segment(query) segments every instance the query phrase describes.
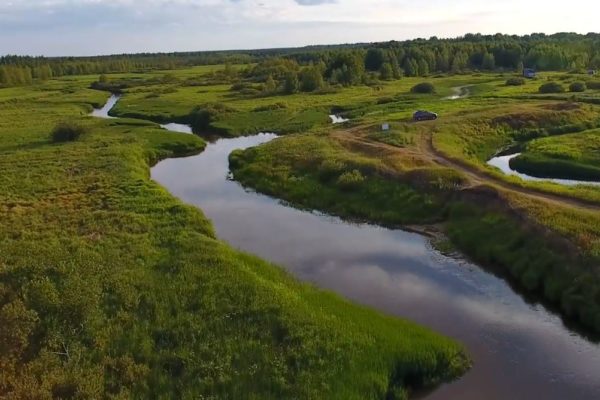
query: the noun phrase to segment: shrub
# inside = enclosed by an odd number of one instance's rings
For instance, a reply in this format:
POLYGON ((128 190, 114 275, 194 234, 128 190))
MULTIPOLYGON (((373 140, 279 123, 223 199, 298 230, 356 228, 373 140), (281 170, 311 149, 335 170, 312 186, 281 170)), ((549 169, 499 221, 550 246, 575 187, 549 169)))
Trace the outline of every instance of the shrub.
POLYGON ((98 81, 94 81, 90 86, 91 89, 112 92, 110 93, 118 94, 122 93, 123 89, 125 89, 133 86, 132 82, 124 80, 114 81, 110 81, 105 75, 101 75, 98 81))
POLYGON ((564 87, 560 84, 556 82, 549 82, 540 86, 539 91, 541 93, 547 94, 550 93, 561 93, 565 92, 565 91, 564 87))
POLYGON ((428 82, 424 82, 418 84, 411 88, 411 93, 427 94, 431 94, 436 92, 434 85, 428 82))
POLYGON ((365 179, 361 172, 355 169, 350 172, 345 172, 338 178, 337 183, 342 189, 349 190, 355 189, 359 187, 363 183, 365 179))
POLYGON ((509 78, 506 82, 506 86, 520 86, 525 84, 525 79, 521 78, 513 77, 514 78, 509 78))
POLYGON ((193 131, 196 133, 206 132, 215 130, 211 125, 215 120, 235 110, 221 103, 210 103, 202 106, 198 106, 193 109, 190 114, 186 117, 185 122, 192 126, 193 131))
POLYGON ((230 169, 237 169, 241 167, 244 163, 244 154, 243 150, 237 149, 233 151, 232 151, 229 156, 229 163, 230 169))
POLYGON ((569 87, 569 91, 572 92, 585 92, 587 88, 586 84, 583 82, 573 82, 569 87))
POLYGON ((253 111, 258 112, 271 111, 275 111, 285 109, 288 107, 286 103, 282 102, 277 102, 277 103, 266 105, 256 107, 253 111))
POLYGON ((53 142, 66 142, 75 141, 84 134, 88 130, 84 127, 70 122, 61 122, 56 125, 51 134, 51 138, 53 142))

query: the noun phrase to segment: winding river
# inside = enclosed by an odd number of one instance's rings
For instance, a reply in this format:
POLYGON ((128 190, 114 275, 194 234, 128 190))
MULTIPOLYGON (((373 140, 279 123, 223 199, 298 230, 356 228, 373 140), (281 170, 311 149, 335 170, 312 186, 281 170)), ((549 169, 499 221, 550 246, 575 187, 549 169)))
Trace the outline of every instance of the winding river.
POLYGON ((530 181, 547 182, 552 182, 567 186, 584 185, 600 185, 600 182, 590 181, 585 181, 565 179, 547 178, 540 178, 521 173, 511 168, 510 164, 510 160, 519 156, 522 153, 515 153, 513 154, 494 157, 487 162, 488 165, 498 168, 504 173, 508 175, 516 176, 524 180, 530 181))
POLYGON ((320 213, 303 211, 288 207, 275 199, 246 190, 237 183, 229 179, 228 156, 233 150, 251 147, 276 139, 276 135, 265 133, 254 136, 218 140, 209 144, 202 154, 185 158, 163 160, 152 169, 152 178, 185 202, 198 206, 213 223, 220 238, 235 247, 281 265, 300 279, 337 292, 358 303, 368 305, 390 314, 410 319, 454 338, 465 344, 474 362, 474 368, 461 379, 426 395, 427 399, 493 400, 516 399, 560 399, 579 400, 600 398, 600 346, 567 329, 558 317, 538 304, 529 304, 504 281, 471 263, 444 256, 431 248, 427 239, 417 234, 370 225, 349 223, 320 213))
POLYGON ((94 109, 90 115, 94 117, 108 119, 112 119, 115 118, 109 115, 110 110, 114 107, 120 98, 122 96, 116 95, 112 95, 107 101, 105 105, 101 108, 98 109, 94 109))

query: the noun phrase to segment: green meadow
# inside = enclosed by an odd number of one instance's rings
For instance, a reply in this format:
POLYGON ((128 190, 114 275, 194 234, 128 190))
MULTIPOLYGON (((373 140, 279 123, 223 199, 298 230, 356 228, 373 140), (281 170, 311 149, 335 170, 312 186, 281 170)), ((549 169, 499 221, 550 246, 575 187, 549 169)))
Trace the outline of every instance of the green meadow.
MULTIPOLYGON (((473 308, 462 294, 454 296, 466 314, 477 313, 483 329, 448 329, 473 345, 473 359, 486 365, 449 390, 477 390, 520 357, 531 357, 520 374, 498 381, 511 392, 539 390, 538 384, 577 392, 577 373, 588 383, 586 367, 568 363, 555 370, 534 359, 551 343, 569 340, 565 355, 590 345, 600 332, 600 187, 521 180, 487 164, 496 155, 519 152, 511 167, 531 175, 565 179, 598 180, 600 109, 600 34, 538 33, 524 36, 467 34, 460 37, 265 50, 151 53, 82 57, 0 56, 0 399, 404 399, 423 396, 442 384, 461 378, 471 367, 471 357, 460 343, 409 321, 387 315, 295 279, 281 267, 237 250, 220 239, 202 210, 186 204, 151 179, 150 168, 163 159, 202 154, 211 139, 274 132, 281 136, 268 143, 229 154, 231 176, 246 187, 285 201, 285 205, 428 235, 438 250, 473 261, 510 284, 494 280, 493 294, 465 278, 466 290, 493 296, 506 289, 510 299, 491 300, 495 319, 489 319, 484 295, 473 308), (550 324, 548 342, 521 316, 536 314, 550 324), (113 95, 121 96, 107 120, 89 116, 113 95), (194 135, 169 132, 158 125, 171 122, 191 125, 194 135), (438 114, 436 120, 412 121, 417 109, 438 114), (550 379, 564 374, 551 371, 568 371, 569 381, 550 379), (560 314, 565 326, 560 326, 547 311, 560 314), (334 125, 329 116, 341 116, 348 121, 334 125), (538 71, 532 79, 522 77, 531 69, 538 71), (521 315, 521 306, 536 308, 521 315)), ((455 294, 448 275, 475 271, 439 271, 436 282, 455 294)), ((432 290, 421 295, 444 299, 432 290)))
MULTIPOLYGON (((600 98, 599 90, 589 90, 584 100, 565 94, 550 98, 537 92, 544 82, 578 80, 587 77, 558 73, 547 73, 516 88, 505 84, 510 74, 483 74, 429 77, 437 89, 435 94, 417 95, 410 93, 410 88, 425 79, 407 78, 377 87, 341 89, 337 93, 314 95, 315 102, 329 98, 328 110, 335 110, 352 120, 344 126, 315 125, 310 133, 286 136, 258 148, 232 153, 230 160, 235 178, 254 189, 283 199, 301 208, 318 209, 350 219, 364 220, 391 226, 438 223, 451 240, 464 254, 514 282, 523 291, 555 305, 569 318, 596 332, 600 329, 600 286, 597 279, 596 267, 600 257, 600 217, 591 204, 600 204, 600 189, 593 186, 565 186, 553 183, 529 182, 507 176, 486 164, 487 160, 506 148, 534 148, 539 143, 563 140, 564 147, 578 153, 581 161, 594 152, 591 139, 589 148, 580 146, 569 137, 587 138, 600 123, 600 108, 590 100, 600 98), (410 118, 415 109, 433 110, 441 115, 436 122, 413 123, 410 118), (466 85, 468 97, 452 100, 447 97, 466 85), (439 154, 464 168, 458 170, 439 160, 439 154), (382 133, 379 124, 391 121, 392 130, 382 133), (355 103, 340 103, 339 94, 355 103), (361 89, 361 94, 349 95, 361 89)), ((294 97, 285 97, 291 105, 294 97)), ((576 179, 576 174, 564 177, 576 179)))
MULTIPOLYGON (((0 89, 0 327, 0 398, 337 398, 341 399, 404 398, 414 389, 433 386, 462 375, 470 364, 461 345, 412 323, 377 313, 293 279, 280 268, 249 255, 238 252, 216 238, 211 224, 198 209, 183 204, 149 178, 149 167, 161 159, 201 153, 206 143, 198 136, 170 133, 143 119, 100 120, 87 116, 93 107, 105 103, 109 93, 87 89, 97 77, 55 79, 25 87, 0 89), (49 136, 57 123, 64 121, 80 125, 85 133, 75 142, 54 143, 49 136)), ((143 108, 184 115, 197 102, 180 102, 189 89, 182 88, 172 100, 146 100, 143 108)), ((132 108, 146 95, 127 92, 117 112, 132 108)), ((205 67, 177 73, 178 79, 204 73, 205 67)), ((208 89, 213 93, 222 93, 218 87, 208 89)))
POLYGON ((433 386, 462 375, 470 364, 460 344, 406 321, 391 318, 295 280, 278 267, 233 249, 219 240, 201 210, 183 204, 149 178, 149 167, 161 159, 195 154, 204 150, 203 133, 234 136, 270 130, 285 135, 273 142, 229 156, 235 178, 246 185, 304 208, 318 209, 350 219, 395 226, 436 224, 464 254, 515 282, 522 290, 554 304, 568 317, 595 331, 600 331, 600 288, 595 267, 600 259, 600 218, 597 211, 556 203, 551 207, 542 199, 507 190, 504 185, 588 203, 600 202, 600 189, 518 181, 486 165, 487 159, 506 147, 517 146, 546 163, 568 160, 577 167, 594 165, 600 90, 588 89, 585 93, 539 94, 539 86, 547 81, 573 82, 591 77, 549 72, 520 86, 505 85, 512 73, 483 73, 411 77, 348 87, 329 85, 313 93, 277 94, 260 92, 254 82, 239 82, 239 74, 253 65, 221 65, 139 73, 107 74, 107 82, 124 95, 111 113, 121 119, 100 121, 87 116, 93 107, 103 105, 110 93, 90 88, 99 76, 66 77, 26 86, 0 89, 0 294, 0 346, 0 397, 79 398, 242 398, 404 398, 414 389, 433 386), (86 131, 77 142, 53 143, 49 137, 57 122, 78 123, 86 131), (193 123, 200 136, 171 133, 158 128, 157 122, 193 123), (417 108, 439 112, 439 120, 415 124, 409 119, 417 108), (467 173, 440 162, 430 148, 476 172, 467 173), (434 84, 435 94, 413 94, 410 88, 424 81, 434 84), (328 116, 334 112, 352 120, 333 127, 328 116), (380 132, 380 123, 391 122, 391 132, 380 132), (463 86, 466 98, 450 99, 463 86), (489 178, 472 184, 473 173, 489 178))

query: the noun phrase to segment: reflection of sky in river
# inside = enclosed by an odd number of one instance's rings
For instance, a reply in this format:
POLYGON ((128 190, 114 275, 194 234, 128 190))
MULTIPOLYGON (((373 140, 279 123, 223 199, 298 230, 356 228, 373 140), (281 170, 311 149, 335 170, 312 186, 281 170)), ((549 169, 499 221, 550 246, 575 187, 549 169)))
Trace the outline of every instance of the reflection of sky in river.
POLYGON ((161 125, 162 128, 173 132, 192 134, 192 128, 188 125, 176 123, 167 123, 169 124, 165 124, 161 125))
POLYGON ((102 108, 98 109, 94 109, 90 115, 95 117, 109 119, 113 119, 114 117, 109 116, 108 113, 116 104, 120 98, 120 96, 114 95, 112 95, 108 100, 107 102, 102 108))

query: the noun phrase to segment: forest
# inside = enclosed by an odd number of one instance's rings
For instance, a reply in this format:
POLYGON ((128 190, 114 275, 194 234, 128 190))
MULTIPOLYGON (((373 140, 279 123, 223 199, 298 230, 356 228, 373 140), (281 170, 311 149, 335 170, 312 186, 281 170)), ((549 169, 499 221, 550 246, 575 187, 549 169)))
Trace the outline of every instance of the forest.
POLYGON ((0 57, 0 86, 6 87, 30 84, 34 80, 41 80, 64 76, 147 71, 204 65, 253 63, 258 64, 266 60, 277 65, 276 71, 266 74, 263 68, 257 71, 266 83, 270 74, 273 79, 284 80, 288 91, 294 90, 296 79, 300 79, 299 87, 306 91, 320 88, 322 78, 323 82, 348 86, 365 83, 374 78, 386 80, 440 73, 462 73, 472 71, 521 70, 525 67, 540 70, 582 70, 600 68, 600 34, 557 33, 552 35, 534 34, 524 36, 468 34, 462 37, 450 39, 431 38, 414 40, 330 46, 312 46, 300 48, 235 51, 118 55, 90 57, 60 57, 56 58, 11 56, 0 57), (299 67, 311 67, 306 71, 298 75, 299 67))

